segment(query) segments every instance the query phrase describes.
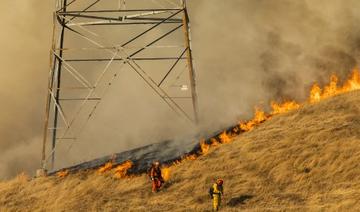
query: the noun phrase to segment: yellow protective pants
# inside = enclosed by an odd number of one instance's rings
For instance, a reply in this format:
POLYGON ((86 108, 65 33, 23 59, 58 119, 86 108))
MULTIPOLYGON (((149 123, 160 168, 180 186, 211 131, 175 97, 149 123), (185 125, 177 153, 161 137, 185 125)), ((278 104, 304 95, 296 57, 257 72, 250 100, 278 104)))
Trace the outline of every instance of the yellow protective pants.
POLYGON ((218 211, 221 204, 221 195, 219 194, 213 194, 213 209, 214 211, 218 211))

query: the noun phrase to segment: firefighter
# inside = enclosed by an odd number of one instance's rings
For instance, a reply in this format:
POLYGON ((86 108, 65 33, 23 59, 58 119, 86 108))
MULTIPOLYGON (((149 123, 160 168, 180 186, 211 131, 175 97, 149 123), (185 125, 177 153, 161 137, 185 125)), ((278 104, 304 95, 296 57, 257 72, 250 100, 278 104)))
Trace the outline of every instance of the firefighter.
POLYGON ((158 192, 164 182, 161 171, 160 162, 157 161, 153 163, 151 169, 150 167, 149 175, 152 182, 152 192, 158 192))
POLYGON ((212 198, 213 202, 213 209, 214 211, 218 211, 221 204, 221 200, 223 193, 223 180, 219 178, 216 181, 210 189, 209 194, 210 192, 210 197, 212 198))

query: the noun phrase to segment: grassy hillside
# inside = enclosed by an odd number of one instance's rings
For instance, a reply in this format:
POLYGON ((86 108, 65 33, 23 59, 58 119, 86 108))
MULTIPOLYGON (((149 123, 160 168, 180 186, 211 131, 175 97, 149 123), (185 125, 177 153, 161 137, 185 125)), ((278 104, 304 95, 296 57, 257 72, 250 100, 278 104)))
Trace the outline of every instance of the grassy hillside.
POLYGON ((207 192, 214 179, 218 177, 223 177, 227 204, 223 209, 227 211, 247 210, 252 211, 273 211, 334 210, 353 211, 360 206, 360 92, 352 92, 325 100, 315 105, 308 105, 296 111, 274 117, 253 130, 235 138, 234 142, 212 149, 208 154, 193 161, 186 161, 172 168, 170 180, 162 191, 156 194, 150 192, 150 183, 145 175, 126 179, 113 179, 113 173, 98 174, 92 171, 75 174, 62 179, 57 177, 29 180, 22 175, 9 182, 0 183, 0 211, 210 211, 211 203, 207 192))

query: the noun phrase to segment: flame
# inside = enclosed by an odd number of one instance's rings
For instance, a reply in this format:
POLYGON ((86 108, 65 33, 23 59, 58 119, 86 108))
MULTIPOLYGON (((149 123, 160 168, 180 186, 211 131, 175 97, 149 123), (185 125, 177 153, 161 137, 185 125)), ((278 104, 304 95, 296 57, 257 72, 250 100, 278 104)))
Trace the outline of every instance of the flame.
MULTIPOLYGON (((212 138, 211 137, 209 145, 208 143, 206 143, 205 139, 200 140, 200 152, 192 154, 185 155, 182 159, 174 161, 172 165, 172 166, 176 166, 186 160, 195 160, 201 155, 206 155, 209 151, 211 146, 212 147, 216 147, 221 144, 228 143, 230 143, 235 135, 229 134, 225 131, 219 135, 218 138, 221 141, 219 142, 216 138, 212 138)), ((170 171, 165 169, 164 169, 166 171, 170 171)))
POLYGON ((356 69, 354 70, 353 70, 352 74, 349 79, 344 85, 341 92, 344 92, 358 90, 360 89, 360 71, 356 69))
POLYGON ((230 143, 232 139, 231 140, 231 135, 229 135, 225 130, 223 133, 219 135, 219 140, 220 138, 221 143, 230 143))
POLYGON ((201 154, 206 155, 208 152, 210 148, 210 145, 206 143, 206 142, 204 139, 200 141, 201 154))
POLYGON ((286 101, 286 102, 279 104, 275 102, 271 102, 271 106, 272 110, 271 114, 274 115, 288 112, 292 110, 295 110, 300 108, 300 104, 299 104, 294 101, 286 101))
POLYGON ((196 160, 197 159, 197 155, 195 154, 192 154, 188 155, 183 159, 188 160, 196 160))
POLYGON ((324 98, 327 98, 338 94, 339 92, 337 85, 338 81, 338 77, 337 76, 333 74, 332 76, 331 74, 330 81, 329 85, 325 86, 323 92, 322 96, 320 97, 324 98))
POLYGON ((360 89, 360 71, 357 69, 353 69, 352 73, 345 83, 344 82, 343 86, 338 86, 338 78, 335 74, 331 75, 329 84, 325 86, 323 90, 315 83, 312 87, 311 91, 310 92, 309 102, 311 103, 315 103, 327 98, 344 93, 349 92, 360 89))
POLYGON ((103 166, 98 169, 98 173, 100 173, 101 174, 106 172, 112 169, 113 167, 113 163, 111 162, 109 162, 107 163, 103 166))
POLYGON ((213 138, 211 138, 210 141, 211 141, 211 145, 212 147, 216 147, 219 146, 220 143, 219 143, 217 139, 213 138))
MULTIPOLYGON (((201 154, 206 155, 209 151, 210 147, 215 147, 221 144, 230 142, 233 140, 232 138, 240 134, 241 130, 246 132, 252 130, 256 126, 271 118, 272 116, 289 112, 290 111, 299 109, 303 105, 293 101, 286 101, 282 103, 279 103, 272 101, 271 104, 272 111, 268 115, 262 110, 256 107, 254 117, 252 120, 240 122, 239 126, 235 127, 230 131, 233 133, 228 133, 225 131, 217 137, 220 141, 220 142, 215 138, 210 138, 210 144, 206 143, 204 139, 200 141, 201 154)), ((315 103, 320 101, 323 99, 327 98, 343 93, 355 90, 360 90, 360 72, 358 69, 354 69, 352 73, 346 82, 340 88, 338 85, 338 78, 335 74, 331 75, 329 85, 324 86, 323 90, 316 82, 311 88, 310 92, 309 103, 315 103)))
POLYGON ((69 175, 69 170, 62 170, 64 171, 57 172, 57 176, 61 178, 64 178, 69 175))
POLYGON ((130 168, 132 168, 133 164, 132 161, 129 160, 119 165, 115 168, 115 178, 123 178, 127 176, 127 173, 130 168))
MULTIPOLYGON (((286 101, 282 103, 277 103, 273 101, 271 104, 272 111, 268 114, 259 108, 255 108, 254 118, 248 121, 244 121, 240 122, 239 126, 234 127, 231 131, 226 131, 206 141, 204 139, 200 140, 200 151, 194 154, 189 154, 174 162, 171 166, 162 168, 162 174, 165 181, 170 180, 170 168, 179 164, 186 160, 196 160, 199 156, 207 154, 211 147, 216 147, 222 144, 232 142, 234 137, 240 134, 240 133, 250 131, 265 121, 276 115, 286 113, 290 111, 299 109, 304 104, 300 104, 294 101, 286 101)), ((358 69, 354 69, 347 81, 341 86, 337 85, 339 81, 336 75, 331 75, 329 84, 323 87, 323 89, 316 83, 314 83, 310 91, 308 102, 312 103, 316 103, 322 100, 339 94, 356 90, 360 90, 360 72, 358 69)), ((128 171, 134 164, 130 161, 126 161, 126 162, 116 167, 115 172, 115 176, 121 178, 126 176, 128 171)), ((98 173, 103 173, 112 169, 113 167, 113 162, 109 162, 98 169, 98 173)))
POLYGON ((264 111, 258 108, 255 108, 255 114, 253 119, 247 122, 240 123, 240 129, 242 129, 244 131, 250 131, 256 126, 265 121, 269 118, 265 113, 264 111))
POLYGON ((164 180, 165 181, 169 181, 170 177, 170 167, 163 167, 162 170, 162 176, 164 180))
POLYGON ((321 96, 322 90, 318 85, 316 82, 312 87, 310 93, 310 97, 309 102, 311 103, 315 103, 320 101, 321 100, 321 96))

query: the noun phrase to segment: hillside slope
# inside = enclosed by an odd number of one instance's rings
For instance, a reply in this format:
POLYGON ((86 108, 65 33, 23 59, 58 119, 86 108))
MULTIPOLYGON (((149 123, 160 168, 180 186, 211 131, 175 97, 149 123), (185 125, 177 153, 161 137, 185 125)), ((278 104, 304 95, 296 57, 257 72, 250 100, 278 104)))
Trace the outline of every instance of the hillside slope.
POLYGON ((296 111, 273 117, 255 129, 238 137, 231 143, 212 149, 208 154, 193 161, 186 161, 171 168, 171 177, 164 190, 156 194, 150 193, 150 183, 145 175, 126 179, 114 179, 111 172, 101 175, 92 171, 75 174, 62 179, 57 177, 29 180, 21 176, 9 182, 0 183, 0 211, 210 211, 211 205, 207 192, 214 179, 218 177, 224 178, 227 205, 223 211, 236 211, 240 209, 252 211, 270 211, 337 210, 352 211, 360 206, 360 92, 352 92, 326 100, 314 105, 308 105, 296 111))

